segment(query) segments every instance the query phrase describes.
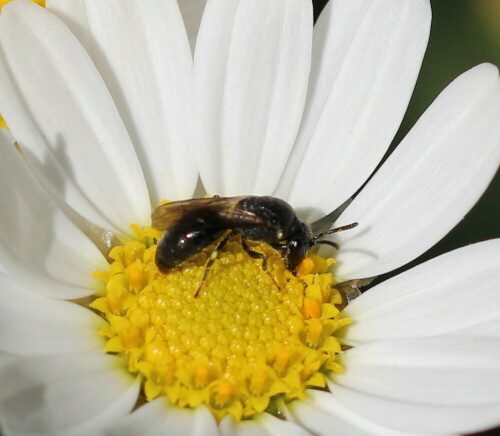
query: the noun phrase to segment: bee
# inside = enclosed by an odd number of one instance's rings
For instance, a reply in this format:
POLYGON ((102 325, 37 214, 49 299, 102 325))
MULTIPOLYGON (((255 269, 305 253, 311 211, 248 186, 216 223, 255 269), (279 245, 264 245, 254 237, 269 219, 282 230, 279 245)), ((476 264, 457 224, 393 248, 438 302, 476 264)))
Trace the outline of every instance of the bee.
POLYGON ((262 266, 266 271, 266 260, 264 255, 251 249, 246 241, 264 242, 268 244, 280 252, 287 269, 294 273, 311 247, 320 244, 325 244, 338 248, 335 242, 320 239, 327 235, 354 228, 359 224, 354 223, 314 235, 309 225, 303 221, 299 220, 293 208, 286 202, 273 196, 255 196, 201 198, 167 203, 158 207, 152 214, 152 227, 164 232, 157 245, 155 262, 160 272, 165 273, 181 265, 210 244, 220 239, 207 261, 203 278, 195 296, 196 297, 208 276, 209 270, 219 253, 230 240, 239 235, 244 251, 253 258, 262 259, 262 266))

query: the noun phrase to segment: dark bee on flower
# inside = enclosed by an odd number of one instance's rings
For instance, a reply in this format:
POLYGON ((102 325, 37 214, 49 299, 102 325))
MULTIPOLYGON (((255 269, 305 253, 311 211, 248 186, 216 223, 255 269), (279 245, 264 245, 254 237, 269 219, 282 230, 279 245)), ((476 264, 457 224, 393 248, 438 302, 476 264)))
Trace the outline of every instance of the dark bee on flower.
POLYGON ((244 250, 250 257, 263 259, 263 268, 266 269, 266 260, 263 254, 252 250, 248 245, 247 241, 263 242, 268 244, 280 252, 287 269, 294 272, 306 255, 310 247, 320 244, 326 244, 338 248, 334 242, 320 239, 327 235, 356 227, 357 222, 314 235, 309 225, 303 221, 299 220, 293 208, 286 202, 278 198, 269 196, 240 196, 236 197, 221 197, 203 198, 172 202, 160 206, 152 213, 152 227, 165 232, 158 242, 155 261, 160 272, 165 273, 179 266, 216 240, 220 239, 208 260, 201 286, 206 279, 211 266, 228 241, 239 235, 244 250))

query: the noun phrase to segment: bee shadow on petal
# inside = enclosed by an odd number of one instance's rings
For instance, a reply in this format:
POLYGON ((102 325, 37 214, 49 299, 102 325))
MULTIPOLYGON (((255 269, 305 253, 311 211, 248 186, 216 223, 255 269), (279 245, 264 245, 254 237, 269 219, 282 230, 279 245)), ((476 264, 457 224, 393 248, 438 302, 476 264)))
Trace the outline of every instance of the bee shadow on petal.
MULTIPOLYGON (((44 188, 48 183, 54 183, 63 193, 65 181, 60 171, 57 171, 47 153, 46 158, 41 162, 26 148, 15 143, 16 150, 6 150, 10 155, 5 157, 8 163, 4 168, 2 176, 10 178, 17 182, 14 189, 4 189, 4 196, 8 196, 9 200, 4 200, 9 205, 8 210, 2 212, 3 227, 9 229, 8 242, 8 251, 12 260, 28 267, 32 272, 47 274, 47 260, 52 249, 57 223, 59 211, 53 199, 44 188)), ((63 141, 58 141, 56 145, 56 152, 60 157, 65 155, 63 141)))
POLYGON ((78 219, 82 220, 64 201, 68 181, 72 176, 69 162, 66 151, 66 145, 61 137, 57 137, 53 149, 45 152, 42 159, 36 156, 26 147, 17 144, 5 146, 2 157, 2 208, 1 212, 2 226, 1 236, 2 242, 0 246, 2 265, 6 273, 31 276, 49 277, 60 282, 65 282, 66 268, 61 272, 61 266, 74 251, 70 248, 73 241, 66 239, 74 232, 68 225, 68 218, 79 227, 78 219))

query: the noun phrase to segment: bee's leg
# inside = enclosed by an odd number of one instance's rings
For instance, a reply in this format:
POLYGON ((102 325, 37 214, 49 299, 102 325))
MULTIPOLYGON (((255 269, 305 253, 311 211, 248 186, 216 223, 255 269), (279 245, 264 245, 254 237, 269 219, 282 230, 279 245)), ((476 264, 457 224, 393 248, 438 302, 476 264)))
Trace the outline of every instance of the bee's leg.
POLYGON ((267 266, 267 259, 264 254, 251 250, 251 249, 248 245, 245 238, 242 237, 241 243, 243 248, 247 254, 251 257, 255 259, 262 259, 262 267, 264 271, 268 273, 268 274, 271 278, 278 289, 279 291, 280 287, 274 278, 272 274, 268 271, 267 266))
POLYGON ((286 258, 288 255, 289 251, 289 247, 287 244, 277 243, 275 244, 271 244, 272 247, 277 250, 281 253, 281 256, 284 262, 286 263, 286 258))
POLYGON ((264 254, 254 251, 249 247, 247 243, 245 238, 242 237, 241 242, 242 246, 244 250, 248 255, 254 259, 262 259, 262 266, 263 270, 267 272, 267 260, 264 254))
POLYGON ((233 230, 225 236, 216 246, 212 252, 207 262, 206 262, 204 274, 201 282, 194 296, 196 298, 208 277, 210 269, 213 264, 217 258, 219 253, 230 239, 234 238, 238 234, 238 230, 233 230))

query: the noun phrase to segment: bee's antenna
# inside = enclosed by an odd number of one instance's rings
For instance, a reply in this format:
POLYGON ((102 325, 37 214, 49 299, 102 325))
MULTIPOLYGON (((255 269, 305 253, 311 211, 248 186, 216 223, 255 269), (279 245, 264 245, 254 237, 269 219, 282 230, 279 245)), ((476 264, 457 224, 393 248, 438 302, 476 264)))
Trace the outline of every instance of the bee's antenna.
POLYGON ((358 222, 355 222, 350 224, 343 226, 331 229, 327 231, 322 232, 312 237, 312 242, 315 242, 315 243, 311 245, 315 245, 321 242, 316 242, 317 241, 323 237, 327 235, 347 230, 349 230, 358 226, 358 222))
POLYGON ((339 249, 339 245, 336 243, 332 241, 322 240, 313 240, 315 241, 311 241, 309 244, 310 247, 321 244, 328 245, 332 246, 333 247, 338 250, 339 249))

